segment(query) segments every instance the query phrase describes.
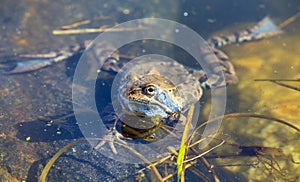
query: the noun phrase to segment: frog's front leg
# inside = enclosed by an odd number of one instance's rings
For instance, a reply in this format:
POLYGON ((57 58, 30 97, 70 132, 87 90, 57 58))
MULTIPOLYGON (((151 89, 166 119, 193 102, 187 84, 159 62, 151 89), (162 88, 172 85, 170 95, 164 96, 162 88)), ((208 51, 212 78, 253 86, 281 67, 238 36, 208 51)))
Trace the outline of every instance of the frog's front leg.
POLYGON ((99 149, 107 143, 108 143, 109 146, 113 153, 116 154, 118 153, 114 145, 115 142, 119 142, 126 145, 126 142, 124 141, 125 137, 123 137, 123 135, 118 132, 115 127, 110 130, 109 130, 107 135, 102 138, 104 139, 93 148, 96 150, 98 150, 99 149))
POLYGON ((128 140, 128 138, 124 137, 117 129, 117 125, 120 120, 118 116, 114 113, 108 112, 106 114, 106 110, 108 110, 112 109, 110 104, 104 110, 104 114, 107 115, 103 118, 106 122, 107 123, 111 123, 106 125, 108 129, 106 135, 104 136, 102 141, 97 144, 94 148, 96 150, 101 149, 99 148, 103 147, 107 142, 111 150, 114 154, 116 154, 118 153, 116 149, 114 144, 116 143, 120 143, 126 145, 126 140, 128 140))

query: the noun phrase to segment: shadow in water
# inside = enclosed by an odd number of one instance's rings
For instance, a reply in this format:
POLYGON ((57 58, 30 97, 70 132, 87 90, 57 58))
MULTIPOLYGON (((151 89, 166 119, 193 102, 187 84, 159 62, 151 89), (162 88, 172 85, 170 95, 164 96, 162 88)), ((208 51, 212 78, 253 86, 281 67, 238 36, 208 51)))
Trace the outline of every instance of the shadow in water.
POLYGON ((17 135, 16 135, 18 139, 23 140, 30 142, 47 142, 59 140, 70 139, 82 138, 83 136, 78 126, 75 122, 75 120, 74 116, 70 116, 72 117, 66 118, 66 121, 59 121, 59 123, 54 123, 56 122, 53 118, 53 120, 46 121, 42 119, 38 119, 34 121, 31 121, 17 124, 15 127, 17 130, 17 135), (53 122, 50 121, 55 121, 53 122))

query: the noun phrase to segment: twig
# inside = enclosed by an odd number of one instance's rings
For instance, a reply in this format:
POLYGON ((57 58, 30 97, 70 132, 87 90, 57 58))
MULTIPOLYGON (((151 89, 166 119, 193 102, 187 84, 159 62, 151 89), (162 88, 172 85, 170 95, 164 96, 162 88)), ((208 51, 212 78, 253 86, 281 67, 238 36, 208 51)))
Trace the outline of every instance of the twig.
POLYGON ((185 163, 188 162, 192 161, 198 158, 202 157, 210 152, 215 149, 221 146, 226 142, 224 141, 221 142, 221 143, 213 147, 206 151, 201 153, 198 155, 194 157, 184 161, 185 163))
POLYGON ((111 19, 111 17, 107 16, 103 16, 99 17, 92 18, 94 19, 92 20, 88 20, 90 19, 81 21, 68 25, 65 25, 59 28, 66 30, 67 29, 69 29, 76 28, 82 25, 85 25, 90 23, 94 20, 104 20, 111 19))
POLYGON ((214 179, 215 182, 220 182, 220 181, 215 171, 212 166, 213 165, 209 165, 211 164, 203 157, 200 158, 200 159, 204 165, 205 165, 208 170, 212 175, 214 179))
POLYGON ((278 85, 288 88, 293 90, 300 91, 300 88, 298 87, 297 87, 283 83, 282 83, 275 81, 270 81, 278 85))
POLYGON ((229 114, 225 114, 224 116, 219 116, 211 119, 203 123, 193 131, 196 131, 205 125, 212 122, 215 122, 223 118, 223 119, 228 118, 248 117, 259 118, 269 120, 270 120, 283 124, 294 129, 295 130, 300 133, 300 128, 283 120, 268 116, 259 114, 245 113, 233 113, 229 114))
POLYGON ((279 25, 279 28, 283 29, 284 28, 288 25, 293 22, 299 17, 300 17, 300 12, 297 12, 296 14, 287 19, 279 25))
POLYGON ((282 81, 297 82, 299 82, 300 80, 300 79, 293 79, 295 80, 291 79, 257 79, 253 81, 268 81, 284 87, 288 88, 293 90, 300 91, 300 87, 296 87, 288 84, 282 83, 280 82, 282 81))
POLYGON ((296 78, 298 79, 256 79, 253 81, 279 81, 294 82, 299 82, 300 80, 300 78, 296 78))
POLYGON ((109 32, 119 32, 128 31, 143 30, 147 28, 141 27, 135 27, 133 28, 112 28, 114 29, 108 28, 95 28, 83 29, 79 29, 61 30, 54 30, 51 32, 55 35, 59 35, 80 34, 94 33, 109 32))
MULTIPOLYGON (((74 146, 79 143, 82 142, 90 140, 104 141, 107 139, 99 138, 83 138, 78 140, 77 140, 70 143, 58 151, 48 162, 44 168, 40 176, 38 181, 41 182, 46 182, 46 178, 52 166, 58 158, 60 156, 67 150, 73 146, 74 146)), ((163 180, 160 174, 155 166, 136 150, 122 143, 118 142, 113 142, 127 149, 136 155, 142 160, 146 163, 150 165, 149 166, 152 170, 156 176, 158 181, 163 182, 163 180)))

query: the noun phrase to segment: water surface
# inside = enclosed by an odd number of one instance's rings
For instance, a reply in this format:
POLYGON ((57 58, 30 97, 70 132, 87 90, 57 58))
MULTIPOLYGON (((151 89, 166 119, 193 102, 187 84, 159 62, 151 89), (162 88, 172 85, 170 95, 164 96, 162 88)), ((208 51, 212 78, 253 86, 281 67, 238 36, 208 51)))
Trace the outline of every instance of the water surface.
MULTIPOLYGON (((68 0, 60 2, 29 0, 18 2, 4 0, 0 9, 1 21, 0 47, 1 63, 9 61, 8 57, 22 53, 46 53, 90 39, 94 39, 98 34, 58 36, 50 33, 61 26, 96 17, 109 17, 108 19, 94 22, 85 27, 109 26, 136 18, 151 17, 167 18, 187 25, 192 28, 205 38, 216 34, 225 33, 253 24, 269 14, 278 24, 300 10, 299 1, 238 1, 234 0, 226 1, 169 1, 159 2, 113 1, 107 2, 91 1, 85 2, 68 0)), ((17 75, 5 75, 0 73, 0 105, 0 141, 1 164, 0 166, 1 180, 28 181, 35 181, 42 168, 51 156, 61 148, 75 139, 82 137, 75 123, 74 118, 68 119, 67 126, 60 125, 50 126, 41 118, 55 118, 72 113, 71 96, 71 76, 68 70, 75 66, 72 61, 67 63, 61 63, 35 72, 17 75)), ((300 78, 299 69, 300 29, 299 20, 285 28, 283 34, 266 40, 240 45, 227 46, 223 49, 229 56, 235 67, 239 80, 238 84, 228 87, 227 113, 240 112, 263 114, 284 120, 299 127, 300 92, 282 87, 269 82, 256 82, 255 79, 295 79, 300 78)), ((290 179, 299 179, 299 164, 293 164, 288 157, 292 156, 295 160, 300 161, 299 135, 289 127, 268 120, 243 118, 239 119, 225 120, 222 125, 223 137, 231 141, 244 145, 254 145, 281 148, 286 156, 281 158, 277 161, 290 179)), ((121 181, 128 177, 132 179, 137 169, 132 166, 113 162, 100 155, 87 155, 92 152, 87 143, 83 144, 67 153, 67 156, 59 160, 49 175, 49 181, 96 181, 100 179, 121 181)), ((244 165, 240 166, 218 167, 218 173, 221 181, 246 180, 250 181, 271 180, 263 167, 255 168, 244 165)), ((246 164, 260 159, 239 159, 212 161, 215 165, 234 164, 246 164)), ((209 109, 209 105, 202 104, 204 112, 209 109)), ((273 179, 283 180, 287 179, 279 175, 273 179)), ((299 82, 287 82, 291 84, 300 87, 299 82)))

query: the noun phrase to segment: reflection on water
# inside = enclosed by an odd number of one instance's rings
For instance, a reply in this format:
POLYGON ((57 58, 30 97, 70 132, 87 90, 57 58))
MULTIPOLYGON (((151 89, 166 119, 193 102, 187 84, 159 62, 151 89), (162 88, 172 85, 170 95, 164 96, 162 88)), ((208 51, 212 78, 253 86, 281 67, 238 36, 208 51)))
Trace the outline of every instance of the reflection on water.
MULTIPOLYGON (((165 1, 161 3, 136 3, 116 1, 101 3, 97 1, 89 1, 84 4, 78 1, 66 1, 62 4, 54 2, 29 0, 17 3, 7 0, 2 2, 5 6, 0 7, 1 22, 0 49, 1 62, 5 62, 8 55, 12 55, 16 53, 47 53, 88 39, 92 39, 98 34, 75 36, 77 35, 59 36, 51 35, 51 31, 58 27, 98 16, 107 16, 112 18, 103 22, 94 22, 102 25, 118 23, 135 18, 148 17, 162 17, 177 20, 186 24, 198 32, 206 38, 213 32, 227 32, 250 22, 253 23, 266 15, 273 16, 278 23, 299 10, 299 3, 295 1, 284 2, 276 1, 261 3, 230 0, 225 2, 198 1, 165 1)), ((55 116, 60 117, 71 112, 71 102, 70 77, 64 73, 73 65, 63 63, 28 74, 10 76, 0 75, 0 91, 1 99, 0 122, 1 160, 0 171, 2 181, 7 179, 35 181, 37 172, 39 173, 46 160, 66 144, 70 142, 69 138, 79 138, 79 134, 72 135, 67 129, 57 130, 62 126, 49 126, 41 120, 40 116, 48 117, 55 116), (60 131, 67 132, 68 135, 61 135, 60 131), (43 135, 40 140, 36 139, 39 135, 43 135), (28 129, 24 133, 24 125, 28 129)), ((267 115, 282 119, 300 127, 299 119, 300 115, 299 92, 281 87, 269 82, 255 82, 254 79, 293 79, 300 78, 299 70, 300 44, 299 20, 285 28, 285 33, 274 38, 241 45, 234 45, 224 48, 235 66, 240 82, 228 89, 228 101, 227 112, 247 112, 267 115)), ((280 124, 266 120, 245 118, 224 121, 222 127, 223 137, 244 145, 257 145, 282 149, 284 154, 300 161, 299 135, 289 128, 280 124)), ((105 160, 102 155, 86 156, 81 158, 83 153, 89 153, 90 149, 88 145, 81 145, 68 153, 66 157, 60 160, 50 174, 52 180, 67 179, 86 181, 98 179, 120 180, 127 176, 133 176, 137 170, 132 166, 128 166, 105 160), (75 175, 72 167, 79 165, 84 167, 75 175)), ((243 165, 237 165, 218 168, 218 174, 221 179, 234 179, 240 177, 250 180, 264 180, 269 178, 263 170, 243 165)), ((281 168, 290 176, 299 176, 299 165, 291 163, 289 159, 284 158, 277 161, 281 168)), ((244 159, 238 160, 233 161, 220 160, 214 165, 235 164, 246 164, 250 162, 244 159)), ((294 82, 294 86, 300 86, 299 82, 294 82)), ((204 105, 205 111, 209 105, 204 105)))

